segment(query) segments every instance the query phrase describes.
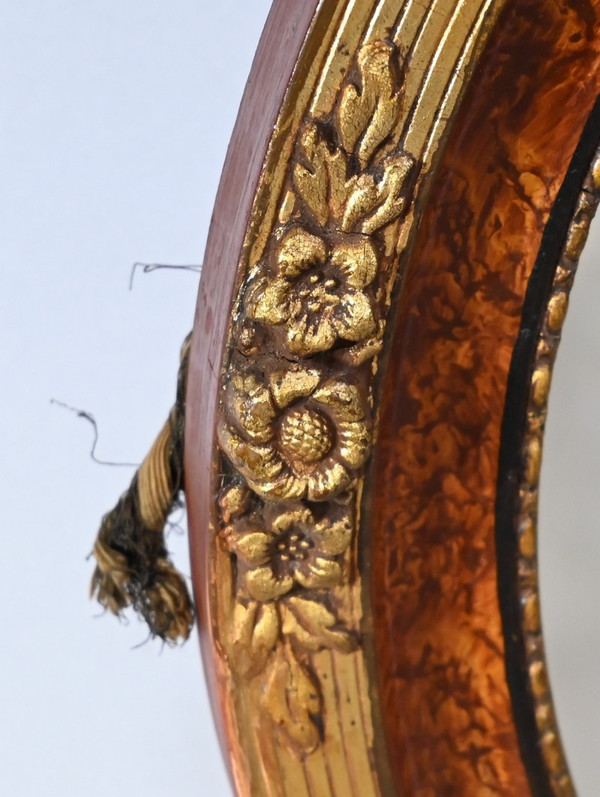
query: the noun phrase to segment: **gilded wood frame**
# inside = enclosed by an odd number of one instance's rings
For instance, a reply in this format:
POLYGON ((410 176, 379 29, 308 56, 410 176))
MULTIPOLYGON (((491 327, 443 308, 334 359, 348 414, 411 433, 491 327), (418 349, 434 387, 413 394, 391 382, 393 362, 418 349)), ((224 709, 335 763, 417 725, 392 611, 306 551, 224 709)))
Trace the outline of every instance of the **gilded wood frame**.
POLYGON ((277 0, 267 23, 230 147, 206 252, 192 349, 186 417, 186 486, 196 598, 201 617, 202 642, 216 717, 236 791, 247 795, 510 794, 573 794, 554 719, 541 644, 535 563, 535 515, 541 439, 550 372, 572 274, 598 194, 598 170, 590 169, 600 136, 596 104, 600 83, 600 3, 595 0, 427 0, 277 0))

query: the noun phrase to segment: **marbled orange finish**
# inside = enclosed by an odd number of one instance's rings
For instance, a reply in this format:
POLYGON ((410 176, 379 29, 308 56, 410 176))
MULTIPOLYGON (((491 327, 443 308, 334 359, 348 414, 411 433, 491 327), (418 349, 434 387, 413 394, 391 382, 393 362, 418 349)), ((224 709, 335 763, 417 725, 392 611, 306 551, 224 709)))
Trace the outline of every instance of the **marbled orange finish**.
POLYGON ((382 371, 379 433, 364 509, 363 545, 372 568, 372 615, 374 626, 374 661, 389 755, 399 794, 423 797, 548 794, 549 786, 529 780, 522 758, 506 675, 502 627, 496 586, 495 507, 501 427, 508 374, 519 326, 524 296, 547 218, 600 87, 600 0, 510 0, 493 34, 467 94, 442 160, 398 298, 395 330, 382 371))

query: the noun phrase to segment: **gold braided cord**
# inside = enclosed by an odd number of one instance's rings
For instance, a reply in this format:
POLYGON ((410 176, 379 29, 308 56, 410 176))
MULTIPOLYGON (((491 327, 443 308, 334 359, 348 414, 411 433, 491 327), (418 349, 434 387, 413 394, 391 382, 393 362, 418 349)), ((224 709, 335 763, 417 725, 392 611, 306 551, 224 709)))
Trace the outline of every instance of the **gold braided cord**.
POLYGON ((172 433, 175 411, 173 410, 139 469, 138 480, 139 508, 142 521, 147 528, 159 532, 164 528, 166 515, 171 511, 173 486, 171 479, 171 473, 170 460, 173 441, 172 433))
POLYGON ((185 388, 191 336, 187 337, 182 349, 176 402, 166 422, 128 488, 112 511, 103 518, 93 549, 96 565, 91 584, 91 593, 103 607, 117 615, 130 606, 146 621, 152 635, 173 643, 188 638, 194 621, 193 605, 184 579, 171 562, 165 543, 164 530, 170 514, 180 503, 180 494, 183 487, 183 445, 185 402, 185 388))

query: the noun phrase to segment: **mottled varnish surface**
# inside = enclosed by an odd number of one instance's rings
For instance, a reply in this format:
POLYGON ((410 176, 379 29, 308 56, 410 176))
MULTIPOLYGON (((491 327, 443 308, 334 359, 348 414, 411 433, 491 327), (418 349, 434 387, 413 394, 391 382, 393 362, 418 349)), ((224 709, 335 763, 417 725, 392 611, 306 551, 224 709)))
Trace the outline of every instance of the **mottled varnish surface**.
POLYGON ((521 757, 506 678, 504 648, 497 593, 494 513, 501 425, 508 372, 519 325, 524 296, 548 215, 600 86, 600 1, 512 0, 496 28, 446 150, 400 293, 395 331, 383 377, 379 440, 372 466, 363 540, 371 556, 375 631, 375 660, 389 752, 399 793, 427 797, 446 795, 525 795, 533 793, 521 757))

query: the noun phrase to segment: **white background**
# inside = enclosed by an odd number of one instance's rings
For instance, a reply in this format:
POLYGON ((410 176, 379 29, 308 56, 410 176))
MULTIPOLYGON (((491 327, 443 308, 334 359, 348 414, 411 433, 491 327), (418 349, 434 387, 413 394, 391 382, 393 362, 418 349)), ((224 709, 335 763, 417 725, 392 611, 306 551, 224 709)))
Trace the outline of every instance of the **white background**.
MULTIPOLYGON (((230 793, 210 717, 195 636, 182 650, 162 649, 156 641, 136 648, 147 636, 136 621, 126 626, 99 614, 86 597, 92 564, 86 561, 100 519, 126 486, 133 469, 101 467, 89 461, 90 427, 49 402, 52 397, 92 412, 100 425, 99 457, 140 462, 173 401, 179 346, 192 322, 198 276, 167 271, 137 276, 132 293, 128 291, 130 266, 136 260, 197 264, 201 259, 224 153, 270 0, 224 0, 210 5, 196 0, 77 0, 3 0, 0 6, 0 295, 2 391, 0 397, 2 552, 0 559, 0 620, 3 636, 0 664, 0 794, 15 796, 157 797, 161 795, 224 797, 230 793)), ((600 564, 599 505, 600 422, 596 410, 599 396, 600 275, 593 262, 600 240, 583 266, 553 399, 543 494, 544 611, 555 686, 567 742, 582 795, 595 795, 595 754, 600 745, 598 568, 600 564)), ((180 568, 189 573, 186 540, 171 534, 170 543, 180 568)))
MULTIPOLYGON (((0 562, 0 794, 9 797, 154 797, 160 795, 221 797, 230 794, 207 703, 196 636, 181 650, 162 649, 157 641, 133 650, 147 635, 135 620, 126 628, 86 599, 93 564, 86 561, 102 514, 113 505, 134 471, 100 466, 88 460, 92 431, 85 422, 49 403, 52 397, 93 412, 100 427, 99 457, 136 463, 142 458, 173 402, 180 344, 192 324, 198 275, 172 272, 137 275, 132 292, 127 291, 131 264, 136 260, 182 263, 200 263, 225 151, 256 45, 269 8, 269 0, 222 0, 210 4, 193 0, 3 0, 0 4, 0 298, 2 382, 0 420, 3 547, 0 562)), ((187 541, 172 534, 170 542, 182 571, 189 573, 187 541)))

